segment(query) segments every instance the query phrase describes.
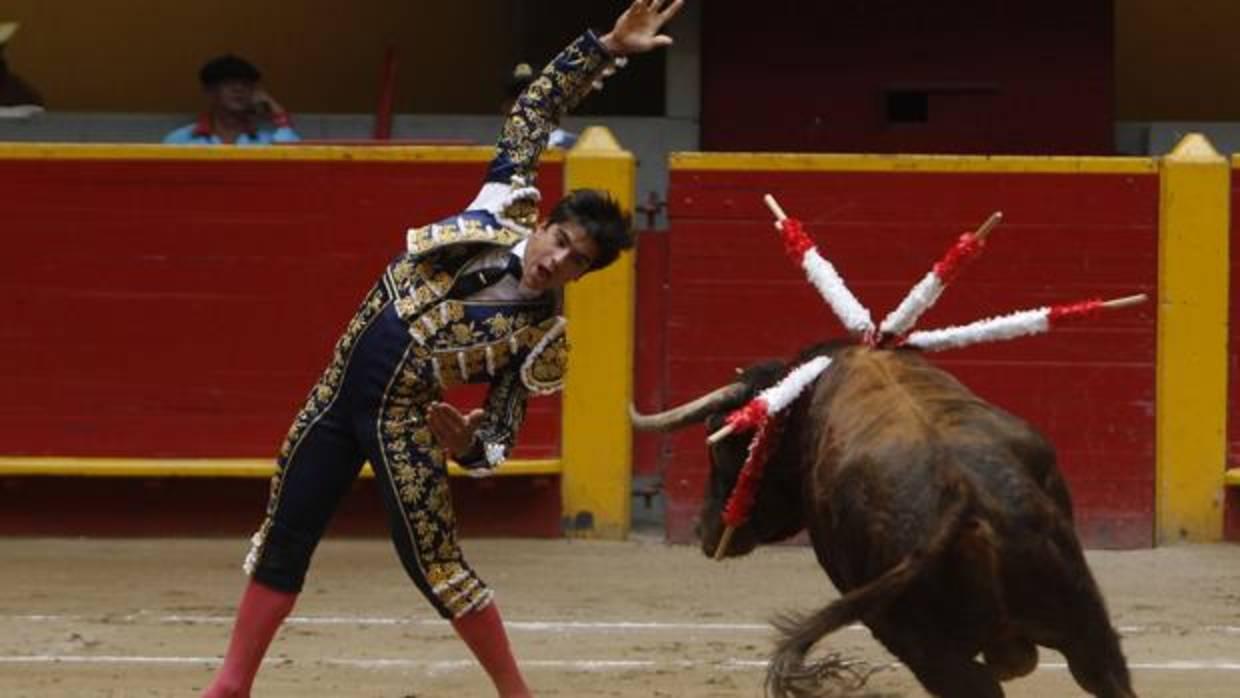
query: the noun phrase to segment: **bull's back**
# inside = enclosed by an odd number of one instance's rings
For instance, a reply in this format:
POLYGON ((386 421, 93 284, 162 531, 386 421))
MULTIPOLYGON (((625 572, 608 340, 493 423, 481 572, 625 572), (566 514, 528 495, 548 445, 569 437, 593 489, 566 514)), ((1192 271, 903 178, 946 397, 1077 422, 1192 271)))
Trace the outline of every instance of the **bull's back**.
POLYGON ((850 349, 839 353, 826 376, 818 383, 810 409, 821 417, 810 500, 830 529, 817 532, 827 549, 835 548, 832 576, 849 586, 867 581, 929 544, 956 498, 971 497, 971 515, 992 521, 995 536, 1024 538, 1022 531, 1048 529, 1070 504, 1055 471, 1053 450, 1045 440, 1020 419, 981 400, 949 374, 912 353, 850 349), (1048 491, 1048 482, 1057 483, 1062 493, 1048 491))
POLYGON ((906 663, 935 695, 983 695, 944 688, 937 679, 965 675, 979 652, 1000 676, 1019 676, 1037 666, 1035 643, 1063 651, 1080 685, 1100 687, 1099 695, 1131 697, 1132 693, 1118 641, 1073 529, 1070 502, 1049 444, 1022 420, 977 398, 955 379, 917 356, 854 349, 841 352, 817 385, 810 404, 814 461, 807 474, 810 533, 820 561, 844 596, 822 611, 863 620, 888 649, 906 663))

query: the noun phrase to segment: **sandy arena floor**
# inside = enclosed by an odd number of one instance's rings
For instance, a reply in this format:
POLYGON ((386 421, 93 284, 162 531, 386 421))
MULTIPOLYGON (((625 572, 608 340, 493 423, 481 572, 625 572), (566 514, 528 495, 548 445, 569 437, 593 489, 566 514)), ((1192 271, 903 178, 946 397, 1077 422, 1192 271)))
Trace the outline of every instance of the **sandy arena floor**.
MULTIPOLYGON (((496 589, 518 654, 537 695, 689 698, 759 696, 771 634, 765 621, 777 611, 815 608, 836 595, 806 547, 765 548, 746 560, 714 564, 692 549, 640 538, 626 542, 468 540, 464 548, 475 566, 496 589)), ((226 644, 232 609, 243 582, 238 566, 247 546, 243 540, 0 540, 0 697, 193 696, 204 686, 226 644)), ((485 677, 447 625, 438 620, 404 577, 386 541, 329 539, 320 549, 310 581, 293 618, 276 641, 256 686, 255 696, 424 698, 492 695, 485 677)), ((1176 546, 1152 551, 1090 553, 1090 559, 1122 632, 1137 691, 1142 697, 1221 698, 1240 694, 1240 546, 1176 546)), ((1085 695, 1071 681, 1060 656, 1043 651, 1041 667, 1032 676, 1007 684, 1008 696, 1021 698, 1085 695)), ((924 695, 906 671, 894 667, 875 675, 862 695, 869 698, 924 695)), ((862 628, 849 628, 828 640, 832 648, 880 664, 890 660, 862 628)))

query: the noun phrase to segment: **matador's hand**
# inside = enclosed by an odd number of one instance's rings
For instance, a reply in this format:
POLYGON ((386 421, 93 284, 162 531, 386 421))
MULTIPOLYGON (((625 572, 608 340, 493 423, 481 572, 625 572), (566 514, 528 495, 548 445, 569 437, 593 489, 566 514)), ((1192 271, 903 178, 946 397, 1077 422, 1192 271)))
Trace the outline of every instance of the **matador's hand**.
POLYGON ((437 442, 454 458, 469 452, 474 443, 475 433, 482 421, 484 414, 481 409, 476 409, 465 415, 448 403, 436 402, 430 405, 427 412, 428 425, 437 442))
POLYGON ((612 55, 617 56, 646 52, 654 49, 671 45, 673 41, 671 37, 658 33, 659 29, 679 12, 684 0, 636 0, 617 20, 611 32, 601 37, 600 42, 612 55))

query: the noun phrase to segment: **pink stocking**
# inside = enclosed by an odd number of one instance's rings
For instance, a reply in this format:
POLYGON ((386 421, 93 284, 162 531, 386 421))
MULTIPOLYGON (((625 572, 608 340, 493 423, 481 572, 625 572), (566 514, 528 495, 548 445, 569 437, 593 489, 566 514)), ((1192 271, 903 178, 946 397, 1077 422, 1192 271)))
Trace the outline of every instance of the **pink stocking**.
POLYGON ((490 603, 481 609, 467 613, 453 620, 453 627, 472 652, 491 678, 501 698, 527 698, 531 696, 513 656, 498 608, 494 603, 490 603))
POLYGON ((283 621, 291 611, 298 594, 277 591, 251 579, 245 590, 238 608, 232 635, 224 661, 211 683, 204 692, 202 698, 248 698, 255 677, 267 648, 283 621))

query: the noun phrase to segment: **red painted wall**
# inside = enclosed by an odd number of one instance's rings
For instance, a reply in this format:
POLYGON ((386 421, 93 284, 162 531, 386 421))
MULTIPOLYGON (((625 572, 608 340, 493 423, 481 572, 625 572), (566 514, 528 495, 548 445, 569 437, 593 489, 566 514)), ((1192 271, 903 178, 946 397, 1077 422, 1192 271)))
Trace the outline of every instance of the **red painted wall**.
MULTIPOLYGON (((837 320, 783 253, 760 195, 771 191, 791 215, 803 218, 812 237, 879 321, 962 231, 972 229, 998 208, 1007 216, 984 257, 968 269, 919 325, 928 329, 1052 303, 1156 291, 1158 182, 1155 175, 1091 174, 718 172, 675 170, 671 173, 666 352, 669 403, 678 404, 732 379, 733 368, 771 356, 790 357, 804 344, 843 334, 837 320)), ((933 358, 983 397, 1029 420, 1053 441, 1074 495, 1080 530, 1089 546, 1136 547, 1153 545, 1155 308, 1149 304, 1048 335, 942 353, 933 358)), ((708 470, 701 427, 684 430, 671 439, 665 479, 670 538, 689 540, 708 470)))
POLYGON ((1010 153, 1015 154, 1104 154, 1113 152, 1113 3, 1069 0, 1017 3, 983 0, 925 3, 885 0, 822 2, 771 0, 755 13, 749 3, 705 3, 703 9, 702 148, 713 151, 1010 153), (923 123, 887 123, 884 96, 888 90, 914 90, 928 93, 928 120, 923 123))
MULTIPOLYGON (((643 231, 637 236, 636 256, 635 336, 634 379, 634 405, 641 413, 660 412, 665 406, 667 381, 665 373, 667 296, 668 287, 667 278, 669 235, 666 231, 643 231)), ((665 452, 666 438, 661 433, 634 431, 633 475, 638 476, 656 476, 661 474, 666 464, 665 452)))
MULTIPOLYGON (((403 249, 405 229, 456 212, 471 200, 481 183, 482 163, 188 160, 184 161, 0 160, 0 209, 3 213, 0 295, 5 321, 0 328, 0 455, 254 457, 274 455, 294 415, 330 357, 335 340, 388 261, 403 249)), ((559 451, 559 399, 534 399, 516 456, 553 458, 559 451)), ((544 165, 539 180, 544 192, 563 191, 562 164, 544 165)), ((474 389, 448 396, 466 402, 478 400, 482 391, 474 389)))

